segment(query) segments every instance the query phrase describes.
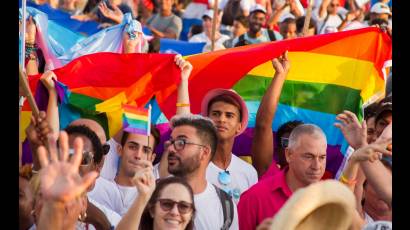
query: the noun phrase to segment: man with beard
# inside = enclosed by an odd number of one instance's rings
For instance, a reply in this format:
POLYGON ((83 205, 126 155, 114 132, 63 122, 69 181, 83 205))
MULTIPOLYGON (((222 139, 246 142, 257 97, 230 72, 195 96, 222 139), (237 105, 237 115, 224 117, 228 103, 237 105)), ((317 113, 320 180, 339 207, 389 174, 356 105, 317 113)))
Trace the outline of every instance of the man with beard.
POLYGON ((249 27, 248 32, 240 36, 233 41, 234 46, 239 46, 242 44, 255 44, 279 40, 277 37, 281 37, 281 35, 277 34, 273 31, 268 29, 262 28, 266 23, 266 12, 265 8, 258 4, 255 4, 250 11, 249 20, 249 27))
POLYGON ((151 126, 151 134, 149 137, 141 134, 131 133, 124 131, 121 138, 121 142, 117 149, 117 152, 120 157, 120 163, 118 172, 113 181, 108 180, 100 177, 97 181, 94 189, 88 194, 91 198, 113 210, 122 216, 124 215, 132 204, 134 200, 138 195, 137 189, 133 181, 133 177, 137 171, 149 166, 154 158, 153 153, 154 148, 159 142, 159 132, 155 127, 151 126))
POLYGON ((233 221, 228 228, 224 219, 224 208, 221 203, 217 188, 207 181, 206 176, 207 167, 212 157, 215 155, 217 143, 217 131, 211 119, 196 115, 177 115, 171 119, 170 124, 172 128, 171 139, 165 142, 165 150, 168 151, 168 172, 174 175, 185 178, 193 190, 194 194, 194 200, 196 211, 195 222, 195 229, 201 230, 202 229, 238 229, 238 216, 236 206, 233 202, 231 202, 233 209, 233 221))

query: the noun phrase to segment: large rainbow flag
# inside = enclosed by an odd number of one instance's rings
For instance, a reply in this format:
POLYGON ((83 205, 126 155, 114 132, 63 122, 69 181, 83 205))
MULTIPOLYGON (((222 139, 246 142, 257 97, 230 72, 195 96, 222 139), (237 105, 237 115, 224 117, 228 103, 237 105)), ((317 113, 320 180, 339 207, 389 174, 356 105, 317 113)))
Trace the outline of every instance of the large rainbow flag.
MULTIPOLYGON (((250 156, 251 141, 255 118, 260 99, 270 83, 274 72, 270 60, 281 55, 287 49, 291 63, 291 68, 283 89, 278 110, 272 125, 274 133, 281 124, 290 120, 301 120, 307 123, 313 123, 324 129, 328 142, 328 160, 327 170, 335 175, 344 161, 347 145, 341 132, 333 126, 336 115, 344 110, 354 111, 361 119, 363 104, 384 91, 384 80, 383 69, 385 62, 391 59, 392 47, 391 38, 376 27, 296 39, 254 45, 194 55, 186 57, 194 67, 189 80, 189 90, 192 113, 199 113, 201 99, 212 88, 233 88, 244 97, 249 109, 250 120, 247 131, 237 138, 233 151, 236 155, 244 157, 250 156)), ((153 104, 152 120, 161 130, 163 141, 167 138, 169 129, 167 121, 176 111, 177 86, 179 82, 179 71, 173 61, 173 55, 159 54, 136 54, 128 55, 108 53, 97 53, 78 58, 61 68, 55 70, 58 80, 65 85, 63 103, 60 104, 60 125, 62 129, 71 120, 80 117, 92 117, 101 123, 111 137, 122 126, 121 105, 133 103, 143 107, 154 95, 156 100, 153 104)), ((31 88, 35 89, 38 76, 32 76, 30 80, 31 88)), ((29 112, 29 108, 25 107, 25 111, 29 112)))

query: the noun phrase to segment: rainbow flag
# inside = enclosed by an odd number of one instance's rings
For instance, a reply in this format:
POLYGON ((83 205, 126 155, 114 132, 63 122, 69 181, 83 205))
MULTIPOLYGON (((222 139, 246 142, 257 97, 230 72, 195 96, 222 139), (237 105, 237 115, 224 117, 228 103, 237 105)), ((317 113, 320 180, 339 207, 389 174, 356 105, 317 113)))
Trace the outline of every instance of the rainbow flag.
POLYGON ((124 130, 131 133, 141 134, 149 136, 150 134, 150 115, 151 107, 150 105, 148 109, 142 108, 140 108, 136 106, 128 105, 123 105, 123 130, 124 130))
MULTIPOLYGON (((291 68, 281 94, 280 103, 272 127, 275 133, 281 124, 290 120, 301 120, 307 123, 314 123, 323 129, 327 137, 328 147, 327 170, 335 175, 345 160, 347 144, 341 132, 333 126, 336 115, 344 110, 350 110, 363 119, 363 104, 384 92, 384 76, 383 71, 386 61, 391 60, 392 42, 389 36, 376 27, 342 32, 247 46, 194 55, 186 57, 194 66, 189 81, 189 91, 192 113, 199 113, 201 100, 208 91, 214 88, 233 88, 244 98, 248 106, 250 120, 247 130, 235 140, 233 151, 236 155, 249 158, 256 115, 260 100, 270 83, 274 74, 270 60, 281 55, 284 51, 288 49, 291 68)), ((156 101, 153 105, 152 120, 160 129, 162 135, 161 140, 166 140, 169 134, 168 121, 176 112, 177 87, 180 79, 180 72, 173 61, 173 55, 161 54, 127 54, 98 53, 79 57, 62 68, 55 70, 58 80, 66 86, 60 106, 60 125, 62 129, 68 121, 81 117, 94 118, 102 124, 109 136, 114 135, 122 126, 122 104, 134 104, 142 108, 154 96, 156 101)), ((32 76, 30 82, 32 89, 35 85, 39 76, 32 76)), ((156 153, 161 153, 161 145, 156 153)))

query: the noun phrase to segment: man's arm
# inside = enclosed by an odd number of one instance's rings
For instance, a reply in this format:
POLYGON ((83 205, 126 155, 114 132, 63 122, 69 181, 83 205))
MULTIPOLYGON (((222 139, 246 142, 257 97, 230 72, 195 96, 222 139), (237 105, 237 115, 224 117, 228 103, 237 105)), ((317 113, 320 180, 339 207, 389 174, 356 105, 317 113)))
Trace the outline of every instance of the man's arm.
POLYGON ((177 115, 184 114, 190 114, 190 102, 189 98, 188 81, 191 72, 193 68, 191 64, 187 61, 183 59, 181 55, 176 55, 174 59, 174 60, 176 64, 181 70, 181 79, 180 83, 178 87, 178 92, 176 108, 176 113, 177 115))
POLYGON ((275 70, 275 74, 269 87, 262 98, 256 117, 255 130, 252 145, 252 158, 253 164, 258 173, 259 177, 263 175, 268 168, 272 161, 274 147, 272 142, 273 138, 272 129, 272 125, 279 101, 280 96, 284 82, 290 67, 290 63, 287 57, 287 52, 278 59, 276 58, 272 60, 272 64, 275 70))

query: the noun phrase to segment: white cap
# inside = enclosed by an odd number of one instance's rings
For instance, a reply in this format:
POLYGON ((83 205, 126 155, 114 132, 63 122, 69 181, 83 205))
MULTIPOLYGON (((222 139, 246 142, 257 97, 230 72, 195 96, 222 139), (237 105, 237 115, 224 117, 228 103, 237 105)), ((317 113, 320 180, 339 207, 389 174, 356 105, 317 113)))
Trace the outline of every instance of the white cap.
POLYGON ((206 10, 202 16, 202 19, 206 16, 212 19, 213 19, 214 13, 215 12, 211 9, 207 10, 206 10))
POLYGON ((389 6, 383 3, 379 2, 375 4, 371 7, 370 13, 371 11, 371 13, 382 14, 387 14, 391 15, 391 12, 389 6))
POLYGON ((254 4, 250 9, 250 14, 251 14, 256 11, 257 11, 261 12, 265 14, 267 13, 265 7, 261 6, 263 5, 258 4, 254 4))
POLYGON ((295 16, 292 14, 288 12, 284 13, 283 12, 279 19, 279 23, 281 23, 285 20, 289 18, 295 19, 295 16))

